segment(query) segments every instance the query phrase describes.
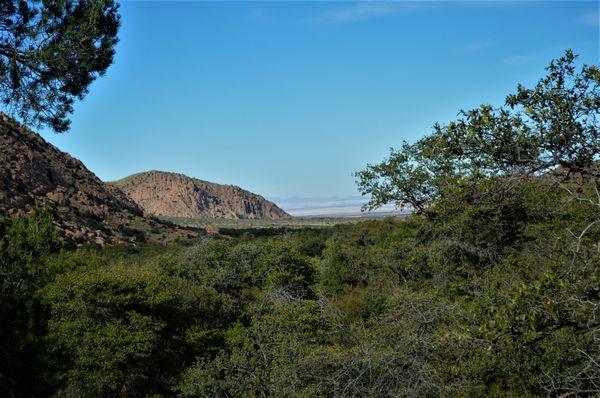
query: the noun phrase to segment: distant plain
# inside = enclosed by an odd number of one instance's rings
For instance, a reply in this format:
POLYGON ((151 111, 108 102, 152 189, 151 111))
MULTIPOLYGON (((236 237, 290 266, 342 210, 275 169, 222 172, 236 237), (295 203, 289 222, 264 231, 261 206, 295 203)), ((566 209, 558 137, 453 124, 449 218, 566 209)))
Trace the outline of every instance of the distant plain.
POLYGON ((292 229, 313 228, 324 228, 342 224, 354 224, 367 219, 382 218, 388 217, 401 218, 408 216, 408 213, 393 212, 366 212, 361 214, 326 216, 309 216, 295 217, 289 220, 240 219, 219 219, 195 218, 159 217, 160 219, 165 220, 180 226, 191 228, 204 228, 210 226, 225 229, 251 229, 274 228, 292 229))

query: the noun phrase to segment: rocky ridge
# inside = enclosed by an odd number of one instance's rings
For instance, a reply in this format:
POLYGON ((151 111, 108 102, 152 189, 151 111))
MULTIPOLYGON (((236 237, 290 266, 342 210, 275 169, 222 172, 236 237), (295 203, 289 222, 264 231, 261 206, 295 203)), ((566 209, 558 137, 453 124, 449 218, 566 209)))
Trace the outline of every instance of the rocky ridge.
POLYGON ((0 215, 19 215, 28 214, 35 206, 47 208, 52 214, 56 225, 64 237, 79 245, 93 243, 104 245, 126 244, 152 239, 158 241, 166 241, 181 237, 191 237, 195 233, 165 223, 156 219, 145 217, 139 206, 113 185, 103 183, 78 160, 54 147, 37 134, 0 113, 0 215))
POLYGON ((112 183, 120 189, 146 212, 151 215, 171 217, 201 218, 252 219, 284 220, 292 217, 272 202, 259 195, 250 192, 236 186, 218 184, 189 177, 182 174, 159 171, 149 171, 132 175, 112 183))

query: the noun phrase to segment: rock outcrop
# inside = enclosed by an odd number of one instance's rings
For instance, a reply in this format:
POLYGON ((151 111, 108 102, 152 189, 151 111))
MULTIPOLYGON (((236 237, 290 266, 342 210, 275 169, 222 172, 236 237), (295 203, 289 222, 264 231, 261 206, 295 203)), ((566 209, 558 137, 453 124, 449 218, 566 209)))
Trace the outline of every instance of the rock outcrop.
POLYGON ((159 216, 195 218, 257 219, 280 220, 290 219, 291 216, 271 202, 261 196, 232 185, 222 185, 192 178, 181 174, 158 171, 150 171, 133 175, 112 183, 121 189, 148 214, 159 216))
POLYGON ((157 241, 167 241, 179 237, 191 237, 194 233, 170 225, 155 219, 145 217, 142 209, 117 188, 104 183, 85 167, 83 163, 45 141, 42 137, 0 113, 0 214, 21 215, 28 213, 36 206, 47 208, 53 214, 56 225, 66 238, 70 239, 76 244, 96 243, 102 245, 123 244, 151 239, 157 241))

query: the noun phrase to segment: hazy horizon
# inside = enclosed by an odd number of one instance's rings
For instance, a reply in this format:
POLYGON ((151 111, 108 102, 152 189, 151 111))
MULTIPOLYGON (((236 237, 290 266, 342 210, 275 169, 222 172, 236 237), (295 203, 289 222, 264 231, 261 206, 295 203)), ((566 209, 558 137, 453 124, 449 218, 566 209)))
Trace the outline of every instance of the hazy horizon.
POLYGON ((385 157, 390 146, 398 147, 404 140, 413 141, 428 133, 433 123, 452 120, 460 108, 470 108, 486 102, 499 106, 518 83, 531 84, 541 77, 545 66, 569 47, 580 55, 579 63, 595 63, 599 59, 597 2, 479 2, 297 3, 124 2, 121 8, 122 24, 115 62, 103 77, 94 82, 85 100, 76 104, 71 133, 59 135, 42 130, 43 137, 80 160, 102 180, 115 180, 143 170, 156 169, 181 173, 212 182, 236 185, 269 198, 341 198, 357 196, 353 173, 385 157))

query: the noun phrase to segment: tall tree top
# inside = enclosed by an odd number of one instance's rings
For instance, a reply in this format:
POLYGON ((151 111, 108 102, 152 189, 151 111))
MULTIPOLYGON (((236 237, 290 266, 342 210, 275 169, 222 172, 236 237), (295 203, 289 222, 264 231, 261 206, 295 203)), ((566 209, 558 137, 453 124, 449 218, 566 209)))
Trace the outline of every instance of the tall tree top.
POLYGON ((7 0, 0 3, 0 98, 5 109, 26 124, 37 127, 44 125, 51 127, 55 132, 66 132, 70 125, 69 115, 73 112, 74 101, 87 95, 89 85, 98 77, 104 74, 113 61, 120 19, 117 4, 112 0, 7 0))

